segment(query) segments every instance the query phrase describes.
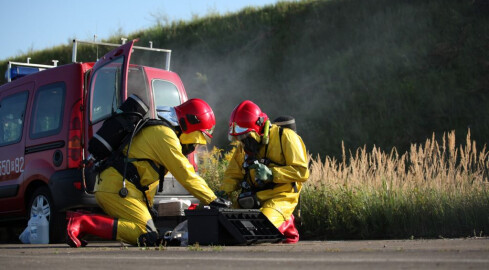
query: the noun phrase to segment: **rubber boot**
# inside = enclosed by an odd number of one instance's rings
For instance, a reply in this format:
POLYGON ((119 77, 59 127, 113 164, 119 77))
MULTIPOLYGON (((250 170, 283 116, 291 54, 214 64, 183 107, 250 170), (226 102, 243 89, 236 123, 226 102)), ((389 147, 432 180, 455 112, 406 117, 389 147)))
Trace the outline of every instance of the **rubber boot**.
POLYGON ((288 220, 281 224, 281 225, 278 229, 286 238, 284 242, 284 243, 288 243, 292 244, 293 243, 297 243, 299 240, 299 235, 298 231, 295 226, 295 222, 294 224, 295 219, 294 215, 290 215, 292 216, 288 220))
POLYGON ((117 231, 117 220, 110 217, 96 214, 86 214, 78 212, 67 212, 66 216, 68 220, 67 225, 67 235, 66 240, 68 245, 72 247, 86 246, 88 243, 84 240, 79 239, 87 234, 95 235, 101 238, 111 240, 115 240, 116 235, 117 231))

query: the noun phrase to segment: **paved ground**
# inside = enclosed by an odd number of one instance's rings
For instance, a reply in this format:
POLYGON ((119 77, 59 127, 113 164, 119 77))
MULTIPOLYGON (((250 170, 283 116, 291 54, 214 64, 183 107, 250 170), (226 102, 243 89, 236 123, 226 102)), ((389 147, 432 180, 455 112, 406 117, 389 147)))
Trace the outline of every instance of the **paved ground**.
POLYGON ((489 269, 489 238, 471 238, 469 239, 406 240, 370 241, 302 241, 295 245, 275 244, 263 244, 251 246, 207 246, 173 247, 145 249, 137 247, 127 247, 115 242, 103 242, 91 243, 85 248, 74 249, 62 244, 40 245, 0 244, 0 269, 108 269, 220 269, 334 269, 489 269))

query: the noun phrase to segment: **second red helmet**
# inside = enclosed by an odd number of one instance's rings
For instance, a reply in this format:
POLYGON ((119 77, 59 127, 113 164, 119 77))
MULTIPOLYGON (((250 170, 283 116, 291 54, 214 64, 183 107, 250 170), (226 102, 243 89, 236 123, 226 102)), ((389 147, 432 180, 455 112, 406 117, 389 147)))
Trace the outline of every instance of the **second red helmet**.
POLYGON ((237 136, 249 133, 249 132, 254 131, 261 136, 263 133, 263 128, 265 123, 268 119, 267 115, 261 111, 260 107, 248 99, 242 102, 232 111, 229 124, 229 136, 237 136))

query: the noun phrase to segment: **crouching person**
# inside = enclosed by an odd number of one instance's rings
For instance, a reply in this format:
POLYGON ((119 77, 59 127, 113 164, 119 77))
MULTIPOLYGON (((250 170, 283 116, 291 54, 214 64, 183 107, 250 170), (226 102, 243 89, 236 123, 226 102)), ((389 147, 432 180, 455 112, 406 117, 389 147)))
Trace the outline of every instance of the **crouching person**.
POLYGON ((295 226, 293 212, 298 203, 302 183, 308 179, 309 173, 305 146, 301 138, 292 129, 280 127, 270 123, 267 115, 253 102, 246 100, 238 105, 232 112, 229 124, 229 139, 240 142, 237 147, 231 160, 226 170, 220 190, 216 193, 224 197, 234 191, 242 189, 237 199, 240 208, 250 208, 259 209, 286 238, 285 243, 296 243, 299 239, 299 234, 295 226))
MULTIPOLYGON (((194 196, 203 204, 218 208, 231 206, 229 201, 217 198, 204 180, 196 174, 194 168, 185 156, 194 150, 196 145, 202 145, 211 139, 215 123, 215 119, 213 111, 205 101, 198 99, 191 99, 181 105, 158 111, 158 116, 167 124, 157 125, 150 125, 144 128, 135 135, 131 143, 127 157, 132 161, 128 163, 125 184, 123 184, 121 165, 116 163, 102 171, 95 187, 95 197, 98 204, 109 216, 94 214, 85 214, 77 212, 67 212, 67 243, 73 247, 84 246, 88 243, 81 238, 85 235, 90 234, 106 239, 122 241, 134 245, 153 246, 159 244, 159 236, 150 212, 160 179, 169 172, 194 196)), ((123 153, 127 153, 127 147, 123 153)))

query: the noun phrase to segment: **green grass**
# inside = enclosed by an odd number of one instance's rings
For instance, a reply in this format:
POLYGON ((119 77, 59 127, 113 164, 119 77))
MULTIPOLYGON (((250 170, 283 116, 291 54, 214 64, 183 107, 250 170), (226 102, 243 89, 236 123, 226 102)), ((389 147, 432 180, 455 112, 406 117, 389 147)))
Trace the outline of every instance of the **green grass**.
POLYGON ((464 237, 487 235, 489 224, 488 216, 489 212, 489 194, 487 188, 483 190, 474 189, 467 192, 453 193, 446 193, 431 189, 418 189, 388 192, 384 190, 376 191, 366 191, 366 187, 350 190, 341 188, 337 189, 312 189, 308 187, 303 191, 302 200, 303 225, 301 229, 302 235, 305 239, 389 239, 397 238, 406 239, 411 238, 464 237))

